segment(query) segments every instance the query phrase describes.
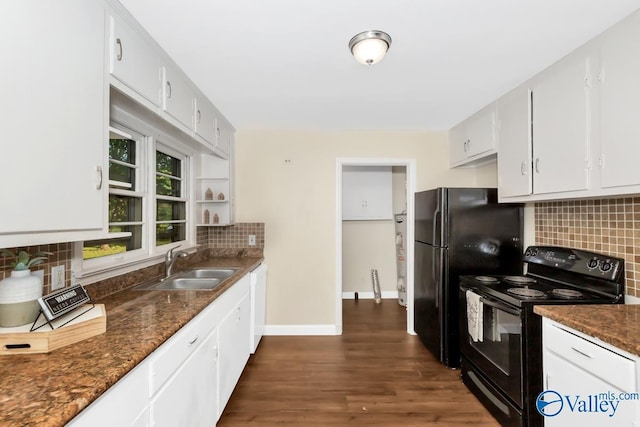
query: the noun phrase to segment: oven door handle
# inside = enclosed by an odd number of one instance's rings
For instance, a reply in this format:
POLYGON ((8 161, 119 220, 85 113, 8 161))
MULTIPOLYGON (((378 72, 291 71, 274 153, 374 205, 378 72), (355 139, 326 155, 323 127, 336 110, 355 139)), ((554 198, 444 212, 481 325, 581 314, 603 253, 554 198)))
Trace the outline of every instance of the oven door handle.
POLYGON ((492 300, 490 300, 485 297, 481 296, 480 299, 482 303, 495 308, 502 311, 506 312, 515 316, 520 317, 520 312, 516 309, 514 309, 503 304, 501 304, 492 300))

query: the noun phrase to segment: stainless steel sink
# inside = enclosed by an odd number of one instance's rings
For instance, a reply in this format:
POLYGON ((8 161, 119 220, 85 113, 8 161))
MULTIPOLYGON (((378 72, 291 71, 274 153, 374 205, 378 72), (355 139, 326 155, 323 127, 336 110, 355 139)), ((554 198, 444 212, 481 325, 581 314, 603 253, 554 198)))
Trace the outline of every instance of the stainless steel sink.
POLYGON ((144 283, 133 288, 135 290, 161 290, 165 291, 170 290, 213 290, 222 284, 240 268, 198 268, 183 272, 159 281, 153 281, 144 283))
POLYGON ((208 278, 225 279, 229 277, 239 270, 238 268, 200 268, 187 271, 179 275, 182 277, 187 278, 208 278))

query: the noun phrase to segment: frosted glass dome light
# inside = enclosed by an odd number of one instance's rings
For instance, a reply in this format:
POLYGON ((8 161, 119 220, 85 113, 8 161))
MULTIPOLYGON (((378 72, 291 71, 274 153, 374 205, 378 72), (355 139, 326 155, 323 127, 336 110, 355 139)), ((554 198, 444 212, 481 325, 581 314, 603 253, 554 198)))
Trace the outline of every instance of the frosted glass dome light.
POLYGON ((358 34, 351 39, 349 43, 349 48, 357 61, 362 64, 367 65, 375 64, 383 59, 391 44, 391 37, 386 33, 381 31, 373 30, 371 31, 366 31, 358 34))

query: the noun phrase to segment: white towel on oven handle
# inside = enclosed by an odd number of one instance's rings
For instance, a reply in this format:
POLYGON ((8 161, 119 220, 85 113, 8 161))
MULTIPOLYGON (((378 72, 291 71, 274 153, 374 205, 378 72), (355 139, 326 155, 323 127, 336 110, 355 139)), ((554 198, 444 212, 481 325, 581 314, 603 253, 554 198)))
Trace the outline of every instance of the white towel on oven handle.
POLYGON ((467 326, 468 332, 474 342, 483 342, 483 305, 479 295, 478 295, 471 290, 466 290, 467 322, 467 326))

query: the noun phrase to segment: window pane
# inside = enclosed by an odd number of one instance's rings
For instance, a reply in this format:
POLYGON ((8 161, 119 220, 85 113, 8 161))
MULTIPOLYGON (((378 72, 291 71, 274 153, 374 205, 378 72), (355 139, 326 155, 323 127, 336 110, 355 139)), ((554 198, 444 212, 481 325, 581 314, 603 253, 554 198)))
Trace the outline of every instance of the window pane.
POLYGON ((156 245, 159 246, 167 244, 174 242, 181 241, 186 239, 185 227, 185 223, 172 223, 170 224, 157 224, 156 229, 156 245))
POLYGON ((142 198, 116 195, 111 194, 109 197, 109 222, 135 222, 142 221, 142 198))
POLYGON ((133 234, 129 237, 125 237, 117 239, 113 239, 92 241, 85 242, 83 248, 83 260, 92 259, 138 249, 142 248, 142 225, 133 225, 131 226, 113 226, 109 227, 109 233, 124 232, 129 232, 133 234))
POLYGON ((111 138, 109 146, 109 155, 110 159, 116 160, 134 165, 135 165, 136 161, 135 156, 135 141, 130 139, 117 139, 111 138))
POLYGON ((156 175, 156 193, 159 195, 172 196, 177 197, 181 197, 181 181, 171 178, 164 176, 156 175))
POLYGON ((158 172, 176 177, 181 177, 181 161, 178 159, 158 151, 156 153, 156 171, 158 172))
POLYGON ((109 159, 126 163, 132 165, 132 167, 116 163, 110 162, 109 167, 109 179, 113 181, 125 182, 131 184, 130 189, 135 191, 135 168, 133 167, 136 163, 136 144, 134 140, 126 139, 110 138, 109 147, 109 159))
POLYGON ((184 202, 180 202, 161 200, 157 200, 157 213, 156 217, 157 221, 185 220, 186 216, 186 210, 184 202))

